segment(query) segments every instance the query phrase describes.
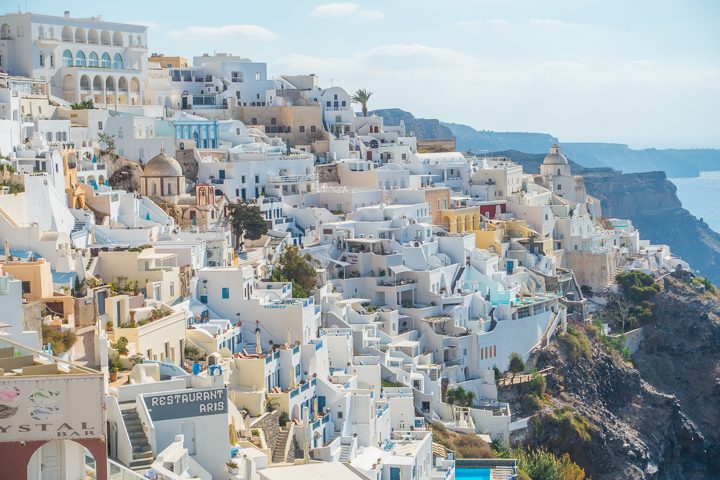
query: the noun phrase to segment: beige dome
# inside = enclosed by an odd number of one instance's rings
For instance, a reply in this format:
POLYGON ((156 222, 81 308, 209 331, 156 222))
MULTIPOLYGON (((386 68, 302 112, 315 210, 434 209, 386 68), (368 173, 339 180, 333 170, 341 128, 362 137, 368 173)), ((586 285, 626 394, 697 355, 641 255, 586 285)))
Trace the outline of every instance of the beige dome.
POLYGON ((545 158, 543 162, 544 165, 568 165, 568 161, 564 154, 561 151, 561 147, 557 144, 553 144, 550 148, 548 153, 545 158))
POLYGON ((182 167, 176 159, 167 155, 163 152, 151 159, 144 168, 143 176, 150 177, 182 177, 183 175, 182 167))

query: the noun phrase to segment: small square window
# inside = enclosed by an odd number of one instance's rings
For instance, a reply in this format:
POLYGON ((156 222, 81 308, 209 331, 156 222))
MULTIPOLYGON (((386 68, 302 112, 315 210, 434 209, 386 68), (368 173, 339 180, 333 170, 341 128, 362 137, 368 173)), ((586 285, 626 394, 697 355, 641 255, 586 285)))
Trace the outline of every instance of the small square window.
POLYGON ((223 287, 222 290, 222 299, 229 299, 229 288, 225 287, 223 287))

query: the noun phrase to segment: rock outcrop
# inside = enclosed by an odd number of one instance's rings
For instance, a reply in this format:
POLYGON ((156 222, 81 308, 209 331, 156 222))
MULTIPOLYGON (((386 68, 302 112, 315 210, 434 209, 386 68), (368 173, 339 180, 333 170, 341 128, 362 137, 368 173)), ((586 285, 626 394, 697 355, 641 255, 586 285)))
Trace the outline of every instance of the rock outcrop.
POLYGON ((554 342, 549 349, 539 353, 535 359, 538 368, 554 367, 547 379, 547 392, 552 397, 551 404, 533 421, 526 442, 533 446, 541 446, 557 453, 567 452, 594 479, 679 479, 696 480, 714 478, 720 468, 720 388, 715 377, 720 371, 720 307, 715 296, 705 298, 680 280, 666 276, 664 290, 658 295, 652 320, 645 326, 646 338, 633 358, 633 364, 624 362, 616 352, 609 351, 599 342, 592 342, 589 358, 573 359, 562 341, 554 342))

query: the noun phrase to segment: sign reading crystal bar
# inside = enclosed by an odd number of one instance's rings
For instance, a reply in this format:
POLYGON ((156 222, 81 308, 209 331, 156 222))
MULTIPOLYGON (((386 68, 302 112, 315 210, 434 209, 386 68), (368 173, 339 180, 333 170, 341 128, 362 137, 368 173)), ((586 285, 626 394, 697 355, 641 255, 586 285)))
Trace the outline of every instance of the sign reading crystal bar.
POLYGON ((223 388, 206 389, 180 390, 174 392, 143 396, 143 399, 153 421, 221 414, 227 413, 227 390, 223 388))
POLYGON ((45 441, 59 438, 76 439, 103 438, 105 434, 104 429, 104 391, 102 375, 55 375, 0 378, 0 442, 21 441, 45 441))

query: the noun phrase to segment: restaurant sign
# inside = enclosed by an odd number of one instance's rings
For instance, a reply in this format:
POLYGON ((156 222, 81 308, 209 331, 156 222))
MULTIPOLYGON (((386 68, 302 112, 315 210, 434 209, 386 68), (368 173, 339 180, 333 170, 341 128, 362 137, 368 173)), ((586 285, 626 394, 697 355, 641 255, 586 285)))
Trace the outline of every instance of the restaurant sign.
POLYGON ((47 441, 56 439, 104 438, 104 415, 105 409, 103 377, 99 374, 91 376, 67 375, 15 377, 0 378, 0 442, 29 441, 47 441))
POLYGON ((212 388, 208 389, 192 389, 154 394, 143 395, 143 400, 153 421, 158 421, 220 414, 224 414, 228 412, 227 392, 226 388, 212 388))

